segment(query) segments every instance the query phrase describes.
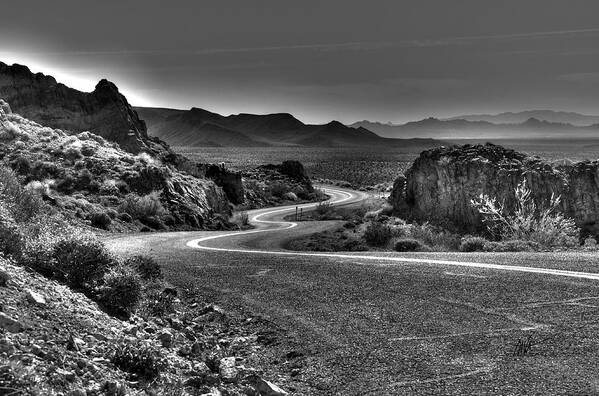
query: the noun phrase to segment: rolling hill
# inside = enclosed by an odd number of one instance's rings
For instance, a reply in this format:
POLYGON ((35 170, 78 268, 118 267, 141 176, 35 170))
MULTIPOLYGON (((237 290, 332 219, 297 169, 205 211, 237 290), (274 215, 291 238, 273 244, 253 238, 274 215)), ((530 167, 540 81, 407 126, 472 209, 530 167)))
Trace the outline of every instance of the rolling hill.
POLYGON ((174 146, 237 146, 241 147, 264 146, 304 146, 333 147, 431 145, 440 143, 430 139, 411 139, 405 140, 384 138, 363 127, 350 127, 336 121, 321 125, 305 124, 290 114, 284 113, 262 115, 244 114, 225 116, 198 108, 183 110, 137 107, 136 110, 147 123, 149 134, 157 137, 174 146))

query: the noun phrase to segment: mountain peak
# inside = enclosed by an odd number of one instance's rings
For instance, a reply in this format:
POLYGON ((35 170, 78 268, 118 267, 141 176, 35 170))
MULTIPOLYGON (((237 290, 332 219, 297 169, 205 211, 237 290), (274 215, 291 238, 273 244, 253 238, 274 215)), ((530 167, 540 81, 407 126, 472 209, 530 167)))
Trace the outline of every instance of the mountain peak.
POLYGON ((116 91, 118 94, 118 89, 116 85, 110 81, 106 79, 102 79, 96 84, 95 89, 96 91, 107 90, 112 91, 116 91))
POLYGON ((154 143, 149 141, 145 124, 131 107, 124 96, 120 94, 115 84, 105 79, 100 80, 92 93, 82 92, 59 83, 52 77, 41 73, 33 74, 27 66, 0 64, 0 96, 10 103, 14 112, 48 127, 58 128, 75 132, 89 131, 119 144, 124 149, 134 153, 144 150, 152 150, 154 143))

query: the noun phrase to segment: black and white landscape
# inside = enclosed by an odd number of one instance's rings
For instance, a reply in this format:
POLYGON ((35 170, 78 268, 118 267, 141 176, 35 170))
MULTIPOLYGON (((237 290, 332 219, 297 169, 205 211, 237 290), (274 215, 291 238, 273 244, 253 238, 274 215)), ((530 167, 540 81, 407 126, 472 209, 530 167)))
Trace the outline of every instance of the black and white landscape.
POLYGON ((596 2, 524 1, 304 1, 212 2, 140 0, 117 2, 23 0, 0 7, 0 395, 254 395, 591 395, 599 393, 599 245, 599 28, 596 2))

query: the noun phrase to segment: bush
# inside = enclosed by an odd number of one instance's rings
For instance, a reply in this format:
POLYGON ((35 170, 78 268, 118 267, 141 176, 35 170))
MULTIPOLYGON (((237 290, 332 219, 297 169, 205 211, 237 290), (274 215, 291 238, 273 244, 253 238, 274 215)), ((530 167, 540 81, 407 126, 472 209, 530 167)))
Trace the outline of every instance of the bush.
POLYGON ((163 223, 159 218, 153 216, 150 216, 146 217, 140 218, 140 222, 145 225, 152 228, 152 229, 159 230, 165 229, 165 225, 163 223))
POLYGON ((64 152, 64 155, 68 160, 75 161, 82 158, 83 157, 81 152, 79 148, 71 146, 72 147, 68 147, 64 152))
POLYGON ((151 282, 146 287, 146 295, 141 315, 145 317, 151 316, 162 317, 175 311, 175 296, 170 293, 163 293, 164 288, 162 283, 158 282, 151 282))
POLYGON ((382 246, 388 243, 393 235, 392 229, 388 226, 375 221, 371 221, 367 226, 364 233, 364 237, 367 244, 373 246, 382 246))
POLYGON ((81 148, 81 154, 85 156, 92 156, 96 151, 96 147, 89 143, 84 143, 81 148))
POLYGON ((104 277, 103 285, 100 291, 100 300, 105 307, 110 311, 118 314, 127 316, 134 312, 142 297, 142 284, 141 277, 132 268, 125 266, 120 266, 107 273, 104 277))
POLYGON ((502 240, 521 240, 534 242, 547 248, 566 247, 572 247, 578 244, 579 231, 572 219, 565 217, 563 213, 559 212, 561 197, 552 195, 548 205, 544 207, 537 205, 533 198, 532 192, 524 179, 515 190, 515 198, 516 204, 514 209, 510 211, 502 204, 497 203, 496 199, 483 194, 477 199, 471 200, 471 204, 478 210, 491 233, 497 236, 502 240))
POLYGON ((178 223, 177 222, 176 218, 172 215, 168 214, 168 215, 163 216, 163 221, 165 225, 170 226, 174 226, 178 223))
POLYGON ((162 278, 162 273, 160 265, 152 258, 148 256, 140 255, 136 255, 125 260, 125 265, 136 270, 140 276, 144 279, 149 280, 156 280, 162 278))
POLYGON ((456 235, 450 232, 434 226, 428 223, 425 223, 420 225, 414 224, 410 229, 410 233, 413 238, 419 240, 424 244, 428 246, 433 250, 438 251, 454 251, 458 250, 460 243, 460 238, 456 235))
POLYGON ((17 223, 28 221, 42 213, 47 208, 40 196, 33 191, 29 191, 22 186, 14 172, 7 168, 0 166, 0 198, 7 206, 6 208, 17 223))
POLYGON ((541 246, 537 243, 532 241, 512 240, 507 241, 497 242, 486 242, 483 247, 483 250, 487 252, 524 252, 537 251, 541 249, 541 246))
POLYGON ((111 360, 113 364, 122 370, 134 374, 136 374, 146 379, 152 379, 157 377, 167 366, 167 361, 162 355, 159 349, 150 345, 145 344, 138 340, 128 342, 122 341, 117 344, 113 350, 111 360))
POLYGON ((108 229, 108 226, 111 224, 112 220, 110 216, 107 213, 101 212, 97 213, 93 213, 91 216, 91 225, 94 227, 104 229, 108 229))
POLYGON ((0 203, 0 253, 3 253, 11 255, 20 255, 22 244, 22 236, 16 223, 7 209, 0 203))
POLYGON ((159 193, 155 192, 141 197, 133 194, 130 194, 125 197, 124 201, 119 208, 121 212, 128 213, 134 219, 142 219, 150 217, 162 215, 165 211, 159 197, 159 193))
POLYGON ((410 252, 423 250, 423 246, 421 242, 415 239, 407 238, 403 238, 405 239, 400 239, 395 242, 394 246, 394 250, 398 252, 410 252))
POLYGON ((282 198, 285 193, 289 191, 289 187, 284 184, 280 182, 273 182, 269 187, 269 194, 275 197, 282 198))
POLYGON ((16 172, 22 175, 28 175, 31 169, 31 164, 28 158, 19 155, 19 156, 12 160, 10 163, 11 168, 16 172))
POLYGON ((236 214, 234 221, 236 223, 241 227, 245 227, 249 226, 250 222, 249 221, 249 216, 247 212, 243 211, 236 214))
POLYGON ((479 237, 466 237, 462 239, 459 249, 462 252, 475 252, 484 250, 484 245, 488 242, 485 238, 479 237))
POLYGON ((116 266, 117 262, 100 241, 88 236, 80 237, 72 236, 59 241, 52 247, 51 254, 54 262, 53 263, 54 276, 65 281, 71 286, 84 289, 90 289, 98 283, 108 271, 116 266))
POLYGON ((320 202, 319 202, 315 209, 317 214, 321 216, 323 216, 327 214, 333 209, 333 205, 331 202, 327 201, 322 201, 320 202))

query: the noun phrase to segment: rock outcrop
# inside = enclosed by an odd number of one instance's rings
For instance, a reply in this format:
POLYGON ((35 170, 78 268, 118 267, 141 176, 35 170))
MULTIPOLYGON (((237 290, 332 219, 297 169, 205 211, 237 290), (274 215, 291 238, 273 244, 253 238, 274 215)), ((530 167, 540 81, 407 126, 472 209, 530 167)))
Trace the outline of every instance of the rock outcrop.
POLYGON ((532 192, 533 198, 537 204, 546 204, 553 194, 561 196, 561 210, 568 216, 574 219, 577 225, 585 232, 597 235, 599 231, 599 161, 571 163, 567 161, 552 163, 492 144, 442 147, 422 152, 405 174, 396 180, 390 199, 396 211, 409 218, 452 226, 463 231, 476 231, 482 229, 482 220, 478 212, 471 204, 471 200, 485 194, 495 198, 509 209, 515 206, 515 189, 522 180, 526 180, 532 192))
POLYGON ((222 165, 210 164, 206 166, 206 177, 214 181, 217 185, 221 187, 226 194, 229 200, 234 204, 240 204, 244 202, 245 196, 241 173, 228 170, 222 165))
POLYGON ((10 103, 14 112, 45 126, 76 132, 89 131, 119 144, 123 149, 133 153, 144 151, 151 151, 162 143, 152 140, 148 136, 145 122, 139 118, 137 113, 130 105, 114 84, 102 79, 91 93, 84 93, 59 83, 52 77, 40 73, 34 74, 25 66, 15 64, 10 66, 0 62, 0 97, 10 103))
POLYGON ((257 168, 266 171, 274 171, 286 176, 295 181, 306 186, 309 191, 313 191, 313 187, 310 179, 302 163, 298 161, 294 160, 287 160, 278 165, 272 164, 264 165, 257 168))
POLYGON ((210 229, 228 227, 227 220, 231 213, 231 206, 222 188, 209 179, 196 177, 181 171, 167 162, 144 153, 134 155, 121 149, 120 146, 92 133, 84 132, 70 135, 61 130, 42 126, 19 115, 9 113, 8 106, 5 102, 0 102, 0 162, 11 167, 28 184, 38 186, 43 192, 45 199, 58 206, 65 215, 93 222, 93 216, 102 213, 113 213, 112 227, 134 227, 136 223, 131 223, 131 219, 118 223, 115 213, 122 210, 121 205, 129 196, 142 197, 149 194, 156 194, 165 210, 157 219, 139 219, 144 224, 148 223, 150 228, 161 229, 163 221, 171 229, 210 229))

